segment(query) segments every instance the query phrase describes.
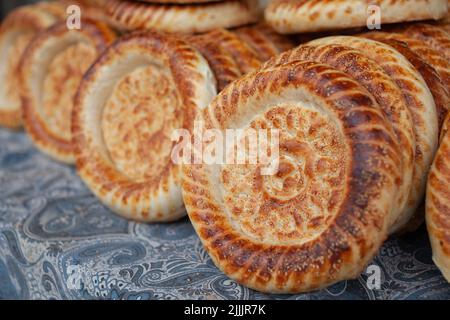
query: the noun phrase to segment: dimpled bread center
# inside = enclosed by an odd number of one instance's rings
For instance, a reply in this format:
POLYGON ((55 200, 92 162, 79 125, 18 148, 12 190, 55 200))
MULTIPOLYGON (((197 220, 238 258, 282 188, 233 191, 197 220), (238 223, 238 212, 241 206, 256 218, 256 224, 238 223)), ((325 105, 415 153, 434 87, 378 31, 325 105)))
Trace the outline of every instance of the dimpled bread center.
POLYGON ((183 116, 180 112, 181 99, 171 76, 167 71, 151 64, 150 66, 137 68, 119 81, 108 100, 103 111, 102 120, 103 137, 111 159, 118 170, 134 181, 146 181, 158 183, 171 162, 170 157, 172 145, 171 135, 174 130, 182 127, 183 116))
POLYGON ((18 35, 14 43, 9 50, 8 57, 9 61, 3 61, 0 63, 6 63, 7 65, 6 77, 7 81, 3 84, 6 88, 6 93, 12 103, 10 107, 15 109, 20 107, 20 101, 19 82, 18 69, 21 57, 28 44, 31 40, 33 36, 33 32, 28 32, 18 35))
POLYGON ((71 114, 73 106, 73 100, 79 85, 85 72, 96 58, 96 48, 82 42, 67 48, 56 56, 51 62, 43 84, 42 111, 43 120, 46 122, 48 129, 56 135, 67 140, 71 140, 71 114))
POLYGON ((346 157, 347 152, 342 135, 329 119, 315 111, 284 106, 277 106, 251 122, 250 127, 256 129, 274 128, 279 130, 279 162, 278 171, 273 175, 261 175, 261 165, 223 165, 220 177, 223 185, 223 202, 236 226, 246 235, 267 243, 294 243, 299 244, 313 239, 325 230, 337 213, 345 193, 346 157))

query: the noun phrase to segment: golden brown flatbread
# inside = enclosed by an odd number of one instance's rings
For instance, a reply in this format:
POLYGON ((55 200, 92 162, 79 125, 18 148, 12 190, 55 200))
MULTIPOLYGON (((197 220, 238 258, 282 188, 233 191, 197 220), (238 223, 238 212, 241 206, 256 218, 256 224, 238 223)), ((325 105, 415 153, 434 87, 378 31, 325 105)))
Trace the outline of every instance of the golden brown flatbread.
POLYGON ((112 20, 124 30, 148 29, 174 33, 197 33, 206 32, 218 28, 230 28, 257 22, 262 14, 257 0, 230 0, 201 4, 168 5, 158 4, 153 4, 129 1, 107 0, 100 0, 104 2, 101 5, 107 14, 111 16, 112 20))
POLYGON ((62 8, 55 4, 45 3, 41 3, 37 5, 20 7, 9 14, 1 24, 0 29, 0 126, 16 129, 22 126, 18 70, 22 54, 34 35, 58 21, 62 17, 58 15, 54 13, 63 13, 62 8))
POLYGON ((400 29, 402 33, 413 38, 424 41, 429 46, 435 50, 439 52, 450 62, 450 34, 445 31, 439 27, 423 23, 419 24, 414 24, 400 29))
POLYGON ((372 94, 378 103, 383 113, 392 125, 397 137, 396 143, 400 146, 402 161, 397 170, 401 173, 401 177, 397 183, 398 189, 396 196, 395 204, 389 224, 394 225, 402 218, 408 203, 414 169, 416 142, 412 117, 402 91, 388 74, 374 61, 361 52, 350 47, 335 44, 333 45, 302 45, 278 56, 265 63, 263 68, 284 64, 292 61, 301 60, 313 61, 329 65, 338 70, 344 72, 358 82, 372 94))
POLYGON ((438 113, 439 130, 441 128, 448 112, 450 107, 450 99, 449 86, 446 85, 446 81, 442 79, 437 70, 418 54, 411 49, 406 42, 395 40, 395 36, 392 38, 389 37, 390 34, 382 32, 372 32, 361 35, 364 37, 384 43, 392 47, 408 59, 415 68, 421 74, 432 94, 435 102, 438 113))
POLYGON ((413 119, 416 140, 415 167, 413 177, 413 184, 409 198, 408 206, 397 223, 394 224, 390 231, 395 232, 403 228, 412 217, 423 198, 426 184, 426 178, 437 148, 438 142, 438 118, 436 106, 432 95, 424 79, 420 74, 403 55, 391 47, 380 42, 356 37, 346 36, 337 36, 314 40, 308 43, 315 45, 338 44, 355 48, 377 62, 402 90, 413 119))
POLYGON ((229 129, 268 129, 272 137, 278 129, 280 150, 278 167, 274 175, 263 175, 261 164, 183 165, 183 197, 191 221, 204 246, 214 262, 226 275, 242 284, 259 291, 278 293, 304 292, 321 288, 341 280, 357 277, 376 253, 387 234, 387 229, 396 190, 395 180, 399 177, 395 166, 401 162, 394 132, 371 95, 358 83, 343 73, 323 64, 297 61, 252 73, 234 82, 222 91, 202 113, 204 128, 222 131, 229 129))
POLYGON ((375 5, 379 6, 381 14, 381 23, 384 24, 400 22, 443 18, 447 15, 448 5, 446 0, 376 0, 372 1, 362 0, 272 0, 269 4, 265 11, 266 21, 275 29, 281 33, 301 33, 350 28, 355 27, 366 27, 370 16, 369 5, 375 5))
POLYGON ((21 93, 23 109, 23 120, 25 128, 34 144, 42 151, 53 158, 66 163, 74 163, 74 155, 71 130, 71 116, 74 98, 80 82, 85 73, 94 61, 115 38, 115 34, 104 24, 85 20, 80 30, 68 30, 65 21, 58 23, 34 37, 25 51, 19 68, 21 93))
POLYGON ((115 212, 129 219, 152 222, 176 220, 185 214, 180 185, 180 167, 172 158, 172 149, 179 141, 172 141, 174 130, 179 129, 188 130, 192 129, 196 115, 201 109, 206 107, 217 93, 216 82, 213 72, 202 55, 185 41, 178 37, 152 32, 139 32, 123 36, 105 51, 85 76, 76 95, 72 124, 72 132, 75 146, 76 164, 79 175, 89 188, 101 201, 115 212))
POLYGON ((256 51, 252 47, 252 46, 243 40, 233 32, 220 28, 222 29, 217 29, 202 35, 197 36, 214 45, 220 47, 227 52, 231 56, 238 66, 242 74, 244 74, 255 70, 260 67, 262 61, 260 60, 256 51))
POLYGON ((207 61, 213 72, 217 81, 217 89, 220 91, 233 81, 239 78, 242 74, 239 66, 230 54, 218 43, 210 37, 208 33, 204 35, 196 35, 187 37, 187 41, 199 51, 207 61))
POLYGON ((450 62, 438 51, 430 47, 427 43, 422 40, 413 38, 404 34, 400 33, 392 32, 378 32, 374 33, 370 33, 372 36, 378 34, 380 38, 391 39, 403 42, 407 44, 409 48, 422 58, 426 62, 436 70, 444 85, 448 88, 450 88, 450 62))
POLYGON ((446 120, 441 135, 441 142, 428 178, 426 204, 426 220, 433 253, 433 260, 441 271, 447 281, 450 282, 450 192, 449 188, 450 182, 450 114, 446 120))

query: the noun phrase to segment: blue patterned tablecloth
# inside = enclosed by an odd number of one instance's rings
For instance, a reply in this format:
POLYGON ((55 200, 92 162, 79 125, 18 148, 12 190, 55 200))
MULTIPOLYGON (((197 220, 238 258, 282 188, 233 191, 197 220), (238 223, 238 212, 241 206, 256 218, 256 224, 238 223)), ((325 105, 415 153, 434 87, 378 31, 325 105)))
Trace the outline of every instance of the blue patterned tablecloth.
POLYGON ((126 221, 113 214, 93 197, 77 176, 73 168, 53 162, 35 150, 24 133, 14 133, 0 129, 0 298, 5 299, 194 299, 443 299, 450 299, 450 288, 431 261, 431 254, 425 229, 404 237, 390 239, 372 263, 381 267, 381 289, 371 290, 366 286, 367 275, 363 274, 357 280, 341 282, 322 291, 299 295, 268 295, 259 293, 241 286, 230 280, 215 267, 194 232, 187 218, 176 223, 150 225, 126 221))

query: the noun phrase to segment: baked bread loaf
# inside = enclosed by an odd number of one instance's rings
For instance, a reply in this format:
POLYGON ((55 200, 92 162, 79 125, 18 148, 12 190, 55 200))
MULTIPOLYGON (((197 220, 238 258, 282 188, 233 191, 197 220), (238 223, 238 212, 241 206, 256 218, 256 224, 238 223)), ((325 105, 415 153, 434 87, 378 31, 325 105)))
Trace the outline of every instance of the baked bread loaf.
POLYGON ((434 49, 439 52, 450 62, 450 35, 445 31, 439 27, 428 24, 422 23, 417 24, 409 25, 407 27, 403 27, 399 28, 404 34, 413 38, 424 41, 428 46, 434 49))
MULTIPOLYGON (((393 32, 378 32, 374 33, 370 33, 372 38, 375 34, 380 34, 379 38, 392 39, 406 43, 410 49, 418 55, 426 62, 436 70, 447 89, 450 88, 450 62, 438 51, 430 47, 427 43, 422 40, 413 38, 404 34, 393 32)), ((374 39, 377 40, 382 40, 380 39, 374 39)))
POLYGON ((254 26, 254 28, 255 28, 260 32, 266 36, 270 41, 274 43, 280 53, 291 49, 297 45, 296 39, 295 39, 291 36, 279 34, 279 33, 275 31, 275 30, 265 23, 260 23, 254 26))
POLYGON ((379 6, 382 16, 382 24, 419 20, 438 19, 445 17, 447 15, 448 7, 447 0, 400 0, 396 1, 388 0, 377 0, 373 1, 361 0, 272 0, 269 4, 265 11, 265 17, 267 22, 276 30, 281 33, 297 33, 314 32, 326 30, 332 30, 356 27, 366 27, 370 14, 369 9, 369 5, 375 5, 379 6))
POLYGON ((198 111, 206 107, 217 93, 213 72, 202 55, 185 41, 173 36, 150 32, 139 32, 124 36, 106 50, 87 73, 81 83, 75 101, 72 120, 72 131, 75 147, 76 163, 79 175, 97 197, 115 212, 127 218, 150 222, 175 220, 185 215, 180 186, 180 168, 172 159, 172 148, 179 141, 171 141, 174 129, 190 130, 198 111))
POLYGON ((392 47, 408 59, 415 68, 416 70, 420 72, 432 94, 437 108, 439 122, 439 130, 442 126, 450 107, 450 101, 449 88, 436 70, 408 46, 408 44, 402 41, 395 40, 395 38, 390 39, 387 33, 379 32, 372 32, 361 35, 361 36, 381 42, 382 42, 392 47))
POLYGON ((58 5, 47 3, 41 3, 37 5, 19 7, 7 16, 0 26, 0 126, 4 126, 12 129, 16 129, 22 126, 21 111, 21 102, 20 98, 18 70, 20 59, 24 50, 35 34, 53 24, 62 16, 53 14, 60 12, 58 5))
POLYGON ((239 66, 230 54, 222 47, 210 39, 209 34, 195 36, 187 37, 187 41, 200 52, 207 61, 217 81, 217 89, 220 91, 233 81, 239 78, 242 74, 239 66))
POLYGON ((230 28, 257 22, 262 14, 258 4, 258 0, 228 0, 224 1, 200 4, 167 5, 159 4, 153 4, 130 1, 108 0, 98 0, 103 9, 122 30, 127 31, 131 31, 139 29, 148 29, 174 33, 197 33, 206 32, 218 28, 230 28))
POLYGON ((366 56, 361 52, 352 48, 339 45, 301 45, 274 58, 264 64, 263 68, 271 67, 287 63, 298 60, 308 60, 329 65, 338 70, 344 72, 358 82, 372 94, 378 103, 383 113, 392 125, 397 137, 396 143, 400 146, 402 161, 398 168, 401 175, 400 179, 396 182, 398 189, 394 207, 392 214, 390 225, 395 225, 402 216, 407 206, 411 189, 411 184, 413 176, 415 155, 415 140, 412 116, 407 106, 406 101, 401 90, 392 79, 376 62, 366 56))
POLYGON ((259 68, 264 61, 278 54, 283 50, 294 47, 292 41, 287 37, 283 35, 277 35, 269 27, 262 25, 240 28, 231 31, 220 28, 203 34, 189 35, 186 36, 187 41, 193 45, 207 60, 215 75, 218 82, 218 89, 220 91, 231 82, 243 75, 259 68))
POLYGON ((260 30, 254 26, 249 26, 236 29, 235 32, 243 41, 249 44, 258 55, 260 61, 263 62, 268 60, 274 56, 282 52, 273 41, 260 30))
POLYGON ((376 253, 387 234, 388 222, 397 188, 395 180, 399 178, 397 167, 401 162, 395 135, 374 99, 363 87, 343 73, 318 63, 297 61, 274 68, 270 68, 246 75, 225 88, 201 114, 204 128, 222 131, 229 129, 257 130, 267 128, 270 136, 279 131, 279 163, 274 175, 263 175, 262 164, 230 164, 218 165, 196 164, 183 166, 183 197, 190 218, 197 233, 214 262, 225 274, 242 284, 259 291, 275 293, 291 293, 315 290, 341 280, 357 277, 376 253))
POLYGON ((68 30, 65 22, 58 23, 34 37, 25 52, 21 61, 19 70, 22 101, 22 111, 24 126, 33 143, 42 151, 53 158, 66 163, 74 163, 74 154, 71 131, 71 116, 74 97, 80 82, 84 74, 94 61, 115 38, 115 34, 104 24, 92 21, 84 20, 81 29, 68 30))
POLYGON ((244 41, 238 36, 234 32, 223 29, 217 29, 202 35, 196 35, 195 38, 200 38, 216 47, 220 47, 230 55, 238 66, 242 75, 255 70, 260 67, 262 61, 259 59, 258 55, 251 45, 244 41))
POLYGON ((391 232, 395 232, 403 228, 414 214, 422 199, 425 191, 426 183, 426 178, 437 148, 438 142, 438 119, 436 107, 433 97, 424 79, 406 58, 397 51, 391 47, 379 42, 367 39, 347 36, 337 36, 314 40, 308 43, 315 45, 339 44, 351 47, 361 51, 367 56, 375 60, 396 83, 402 90, 412 116, 415 132, 416 143, 415 164, 411 193, 409 197, 407 210, 402 214, 402 218, 391 228, 391 232))
POLYGON ((449 201, 450 195, 449 191, 450 179, 450 114, 446 120, 441 135, 441 142, 428 178, 426 204, 426 218, 427 226, 433 253, 433 260, 440 270, 448 282, 450 282, 450 212, 449 201))

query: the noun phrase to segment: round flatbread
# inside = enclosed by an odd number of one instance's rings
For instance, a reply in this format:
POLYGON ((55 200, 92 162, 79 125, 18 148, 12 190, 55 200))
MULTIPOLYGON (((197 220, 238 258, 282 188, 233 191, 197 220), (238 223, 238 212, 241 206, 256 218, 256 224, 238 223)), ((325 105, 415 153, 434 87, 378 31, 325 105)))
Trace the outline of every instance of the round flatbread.
POLYGON ((413 119, 416 140, 415 167, 413 177, 413 183, 407 207, 400 220, 391 228, 391 233, 399 230, 406 225, 415 212, 423 198, 426 185, 426 178, 437 148, 438 142, 438 119, 436 107, 433 97, 424 79, 420 74, 406 58, 393 48, 380 42, 361 38, 346 36, 337 36, 314 40, 308 43, 315 45, 338 44, 351 47, 361 51, 367 56, 376 61, 395 82, 402 90, 413 119))
POLYGON ((426 218, 427 226, 433 253, 433 260, 440 270, 448 282, 450 282, 450 204, 449 206, 450 192, 448 187, 450 184, 450 114, 447 118, 442 131, 441 142, 428 178, 426 204, 426 218))
POLYGON ((260 61, 264 62, 282 52, 273 41, 258 28, 254 26, 250 26, 246 27, 239 28, 234 31, 243 41, 249 44, 258 55, 260 61))
POLYGON ((265 23, 259 23, 259 24, 255 26, 258 30, 268 37, 276 46, 280 52, 283 52, 291 49, 295 47, 297 44, 293 37, 285 35, 280 34, 277 32, 275 30, 265 23))
POLYGON ((173 140, 175 131, 185 132, 191 130, 198 110, 205 108, 217 93, 213 72, 202 55, 185 41, 176 37, 152 32, 140 32, 124 36, 105 51, 88 72, 81 83, 75 101, 72 124, 72 130, 75 148, 77 170, 81 178, 98 198, 115 212, 127 218, 150 222, 175 220, 185 215, 180 186, 180 168, 172 156, 172 149, 179 140, 173 140))
POLYGON ((49 10, 42 9, 48 6, 57 10, 58 6, 45 3, 41 3, 38 5, 20 7, 9 14, 0 26, 0 126, 4 126, 12 129, 16 129, 22 127, 21 110, 21 102, 20 98, 18 69, 22 54, 34 35, 53 24, 61 17, 56 16, 49 10))
POLYGON ((81 29, 68 30, 65 22, 58 23, 34 37, 25 51, 19 68, 22 99, 22 112, 24 127, 35 145, 42 151, 53 158, 66 163, 74 163, 74 155, 71 130, 71 116, 74 97, 80 82, 84 74, 94 61, 115 38, 115 34, 104 25, 93 21, 84 21, 81 29))
POLYGON ((208 62, 214 74, 217 81, 217 87, 219 91, 226 87, 228 84, 242 76, 242 73, 239 66, 233 58, 224 48, 214 41, 211 41, 208 33, 204 35, 196 35, 187 37, 187 41, 199 51, 208 62))
POLYGON ((436 70, 409 47, 407 43, 393 39, 390 39, 385 33, 379 32, 372 32, 361 35, 361 36, 384 43, 392 47, 408 59, 408 60, 422 76, 426 82, 433 96, 437 108, 438 116, 439 129, 441 128, 448 112, 450 107, 450 99, 449 88, 436 70))
POLYGON ((434 19, 439 19, 446 16, 448 8, 446 0, 415 0, 403 1, 381 0, 371 1, 361 0, 274 0, 268 6, 265 11, 265 17, 267 22, 276 30, 281 33, 300 33, 349 28, 356 27, 366 27, 371 14, 369 5, 377 5, 381 13, 381 23, 383 24, 410 21, 434 19))
POLYGON ((242 74, 246 74, 259 68, 262 62, 259 58, 257 53, 252 47, 233 32, 220 28, 222 29, 217 29, 202 35, 196 36, 201 38, 208 42, 220 47, 227 52, 233 59, 238 66, 242 74))
POLYGON ((422 40, 416 39, 411 37, 404 34, 392 32, 373 32, 375 33, 370 33, 371 37, 375 37, 378 33, 380 39, 374 39, 376 40, 391 39, 403 42, 407 44, 409 48, 413 51, 437 71, 443 83, 447 89, 450 88, 450 62, 438 51, 430 47, 427 43, 422 40))
POLYGON ((361 52, 352 48, 339 45, 320 45, 316 46, 308 45, 303 45, 282 54, 264 64, 263 68, 266 68, 284 64, 292 61, 301 60, 313 61, 329 65, 336 69, 346 73, 368 90, 374 97, 378 103, 383 113, 391 123, 398 139, 396 143, 400 148, 402 160, 398 170, 401 174, 400 178, 397 182, 398 190, 390 224, 395 225, 400 220, 408 204, 409 196, 411 189, 411 185, 413 176, 416 144, 412 116, 409 110, 401 90, 387 73, 373 60, 367 57, 361 52))
MULTIPOLYGON (((234 82, 218 95, 202 114, 204 128, 217 130, 223 133, 229 129, 240 129, 247 133, 267 129, 267 136, 279 135, 279 162, 272 174, 265 172, 262 164, 196 164, 183 166, 183 196, 189 216, 198 235, 215 264, 228 276, 242 284, 259 291, 275 293, 293 293, 319 289, 338 281, 357 277, 378 250, 387 235, 387 228, 396 189, 395 183, 398 173, 393 169, 400 160, 399 154, 388 151, 396 148, 394 133, 371 95, 355 81, 343 73, 317 62, 295 62, 250 74, 234 82)), ((227 146, 226 153, 233 152, 235 145, 227 146)), ((241 146, 243 141, 236 141, 241 146)))
POLYGON ((439 52, 450 62, 450 35, 445 31, 439 27, 423 23, 419 24, 409 25, 406 27, 399 29, 406 35, 416 39, 424 41, 430 47, 439 52))
POLYGON ((206 32, 218 28, 230 28, 256 22, 260 19, 261 13, 257 0, 229 0, 204 4, 166 5, 127 1, 110 0, 102 5, 104 11, 124 30, 149 29, 173 33, 197 33, 206 32))

